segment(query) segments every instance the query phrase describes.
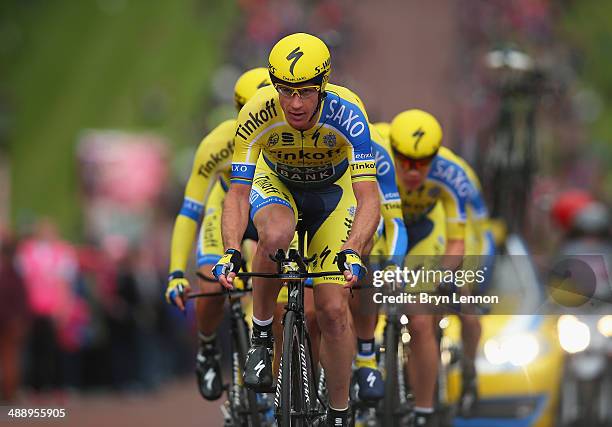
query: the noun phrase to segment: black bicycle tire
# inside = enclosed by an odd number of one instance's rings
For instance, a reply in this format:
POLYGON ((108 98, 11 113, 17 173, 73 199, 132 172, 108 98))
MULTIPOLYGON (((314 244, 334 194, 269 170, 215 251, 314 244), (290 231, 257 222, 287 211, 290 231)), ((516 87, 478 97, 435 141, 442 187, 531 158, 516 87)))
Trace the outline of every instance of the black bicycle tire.
MULTIPOLYGON (((238 353, 239 366, 244 367, 246 362, 246 357, 249 347, 249 333, 248 326, 243 318, 238 320, 237 321, 236 341, 238 353)), ((246 388, 247 404, 248 404, 247 411, 249 415, 247 426, 254 427, 260 427, 262 426, 259 408, 257 400, 257 394, 252 390, 246 388)))
POLYGON ((397 363, 397 358, 399 338, 396 323, 388 321, 385 327, 384 334, 385 357, 384 361, 385 371, 385 386, 384 395, 382 403, 382 425, 386 427, 393 427, 398 425, 396 410, 399 404, 398 387, 397 374, 398 376, 397 363))
POLYGON ((304 425, 303 419, 297 418, 295 423, 292 423, 291 413, 294 411, 303 411, 305 408, 295 407, 296 403, 303 404, 302 387, 294 387, 294 379, 297 378, 299 383, 301 372, 299 364, 299 335, 296 322, 296 313, 292 311, 287 311, 284 321, 283 338, 283 345, 280 374, 278 387, 280 387, 280 407, 277 412, 278 416, 278 423, 279 427, 290 427, 304 425), (293 366, 296 361, 298 366, 293 366))

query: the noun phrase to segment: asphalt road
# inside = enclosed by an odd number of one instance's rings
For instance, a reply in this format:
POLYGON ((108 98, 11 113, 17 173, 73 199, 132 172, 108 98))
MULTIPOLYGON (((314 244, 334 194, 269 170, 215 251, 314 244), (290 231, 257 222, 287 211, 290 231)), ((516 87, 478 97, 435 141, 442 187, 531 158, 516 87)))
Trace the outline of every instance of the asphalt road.
MULTIPOLYGON (((195 379, 189 378, 166 384, 158 392, 142 394, 118 394, 104 393, 83 395, 79 394, 59 396, 25 397, 17 407, 24 408, 39 408, 44 407, 65 408, 66 417, 59 419, 7 419, 6 414, 0 417, 0 427, 33 425, 79 427, 196 427, 223 426, 223 419, 219 407, 224 400, 220 399, 215 402, 208 402, 202 399, 196 389, 195 379)), ((3 406, 3 412, 7 412, 9 407, 3 406)))

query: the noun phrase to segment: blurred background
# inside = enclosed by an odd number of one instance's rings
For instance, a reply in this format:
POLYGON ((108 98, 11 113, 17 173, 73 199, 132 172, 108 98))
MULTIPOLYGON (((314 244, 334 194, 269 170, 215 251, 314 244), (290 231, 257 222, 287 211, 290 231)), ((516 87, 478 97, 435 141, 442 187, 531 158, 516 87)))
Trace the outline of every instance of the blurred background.
POLYGON ((247 68, 266 65, 269 48, 284 35, 302 30, 326 40, 332 52, 332 82, 352 88, 364 100, 371 122, 390 121, 397 112, 417 107, 433 113, 443 124, 446 143, 476 167, 493 215, 504 220, 506 232, 521 237, 532 254, 552 259, 586 232, 574 221, 583 208, 597 206, 601 214, 593 235, 609 246, 609 209, 612 191, 612 6, 596 0, 380 1, 185 0, 180 2, 123 0, 5 0, 0 3, 0 381, 0 401, 30 406, 53 405, 72 408, 68 420, 77 425, 125 425, 140 421, 156 426, 175 421, 187 426, 221 424, 219 405, 198 398, 193 373, 196 330, 192 311, 184 317, 163 301, 171 228, 180 207, 195 148, 208 131, 235 113, 232 105, 234 80, 247 68), (553 212, 557 202, 569 192, 576 196, 553 212))

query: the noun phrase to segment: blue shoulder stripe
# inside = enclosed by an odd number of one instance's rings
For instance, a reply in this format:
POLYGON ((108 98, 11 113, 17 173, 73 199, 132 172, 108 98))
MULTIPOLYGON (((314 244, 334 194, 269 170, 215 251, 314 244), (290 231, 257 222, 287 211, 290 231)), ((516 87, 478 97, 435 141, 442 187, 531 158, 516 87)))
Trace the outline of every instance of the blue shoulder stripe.
POLYGON ((376 164, 376 176, 379 188, 384 202, 395 201, 399 200, 399 192, 396 181, 395 169, 390 154, 380 145, 373 141, 372 142, 373 152, 376 164))
POLYGON ((187 217, 197 222, 199 222, 203 212, 203 205, 192 199, 185 197, 179 214, 187 217))
POLYGON ((472 183, 462 166, 448 159, 442 157, 438 154, 433 161, 427 178, 440 183, 452 193, 463 209, 467 203, 471 202, 477 190, 472 183))
MULTIPOLYGON (((327 96, 323 105, 322 112, 318 123, 326 123, 332 126, 342 133, 355 149, 355 154, 361 153, 360 148, 366 138, 369 143, 370 135, 367 121, 361 109, 355 104, 347 100, 332 92, 327 92, 327 96)), ((370 145, 366 144, 369 150, 370 145)))

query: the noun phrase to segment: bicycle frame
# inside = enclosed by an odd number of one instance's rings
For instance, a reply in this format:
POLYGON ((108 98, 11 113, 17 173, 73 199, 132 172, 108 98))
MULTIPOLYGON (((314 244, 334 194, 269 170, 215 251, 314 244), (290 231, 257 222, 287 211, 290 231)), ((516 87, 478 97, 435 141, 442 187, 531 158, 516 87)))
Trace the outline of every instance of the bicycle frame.
POLYGON ((304 311, 304 279, 339 274, 336 272, 308 273, 308 265, 312 260, 302 256, 305 243, 305 231, 298 220, 298 250, 292 249, 286 255, 284 250, 279 249, 275 255, 270 257, 277 265, 277 273, 238 273, 238 278, 259 277, 273 279, 281 279, 288 289, 288 300, 283 318, 283 353, 281 357, 275 396, 276 416, 280 427, 289 426, 294 422, 298 424, 304 424, 325 413, 316 407, 317 401, 325 406, 316 392, 315 371, 304 311), (293 408, 292 393, 297 394, 301 402, 296 404, 298 409, 293 408), (297 341, 296 353, 291 348, 297 341), (299 361, 297 369, 293 369, 295 361, 299 361))
MULTIPOLYGON (((262 425, 260 417, 262 410, 258 405, 256 395, 253 391, 244 389, 242 382, 242 366, 246 357, 246 353, 248 349, 249 333, 241 303, 241 297, 252 290, 248 289, 231 291, 221 290, 217 292, 199 293, 190 294, 188 298, 208 297, 224 295, 228 295, 230 306, 230 331, 232 346, 232 381, 226 388, 228 401, 220 407, 224 417, 226 426, 237 426, 248 425, 252 427, 258 427, 262 425)), ((198 272, 199 277, 207 279, 198 272)))

